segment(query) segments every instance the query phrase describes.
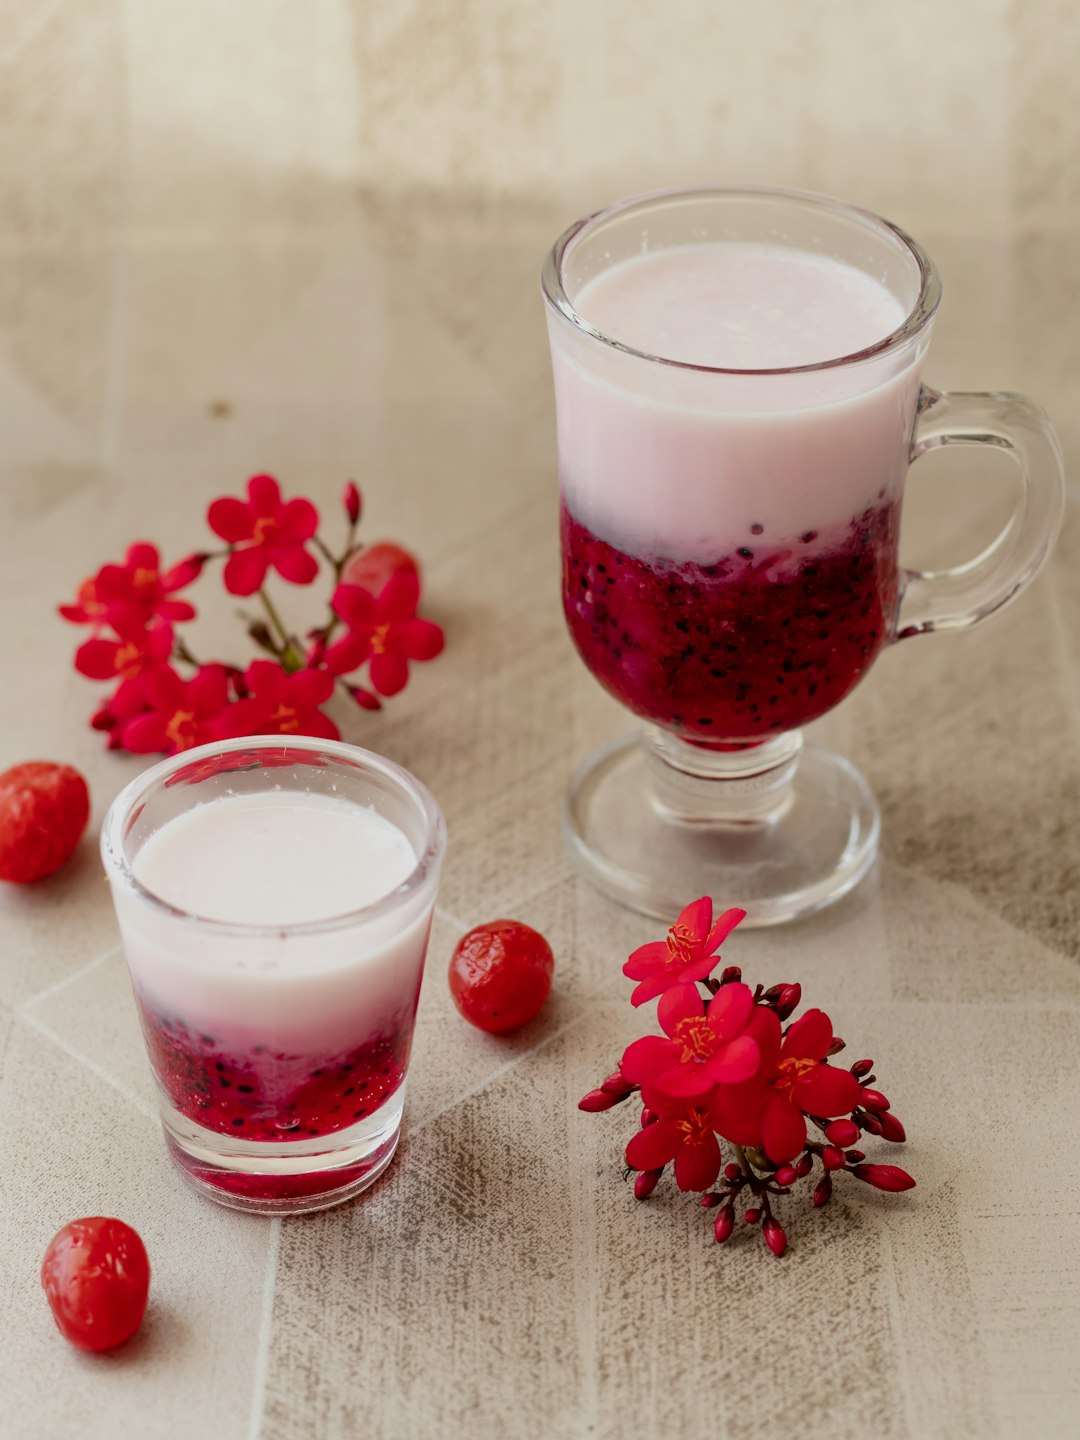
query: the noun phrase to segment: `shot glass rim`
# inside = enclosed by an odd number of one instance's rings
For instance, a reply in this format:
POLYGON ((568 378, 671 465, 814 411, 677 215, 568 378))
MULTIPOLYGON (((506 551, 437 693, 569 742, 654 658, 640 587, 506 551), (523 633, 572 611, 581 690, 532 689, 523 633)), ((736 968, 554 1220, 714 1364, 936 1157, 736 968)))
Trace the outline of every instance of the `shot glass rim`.
POLYGON ((541 285, 546 302, 556 314, 596 342, 644 361, 692 372, 733 376, 797 375, 866 363, 906 347, 923 333, 936 312, 941 298, 941 282, 934 264, 922 246, 901 227, 867 209, 818 192, 777 187, 723 187, 703 186, 659 189, 620 199, 573 222, 557 239, 545 259, 541 274, 541 285), (641 207, 644 211, 660 202, 700 198, 772 199, 829 211, 853 218, 904 248, 919 268, 920 288, 916 301, 900 325, 872 345, 839 357, 788 367, 737 368, 708 365, 657 355, 621 342, 589 323, 570 300, 563 283, 563 261, 572 242, 598 223, 641 207))
POLYGON ((106 814, 100 833, 100 853, 110 885, 119 885, 151 909, 174 920, 207 931, 237 937, 262 938, 324 934, 355 927, 391 914, 437 877, 447 839, 443 814, 430 789, 407 769, 373 751, 349 743, 306 736, 242 736, 190 748, 158 762, 132 779, 115 797, 106 814), (125 826, 141 797, 152 787, 191 763, 223 755, 254 750, 298 750, 328 754, 363 768, 377 770, 411 795, 419 804, 426 826, 426 842, 413 869, 401 884, 372 903, 323 919, 284 924, 268 924, 223 920, 174 906, 136 879, 125 846, 125 826))

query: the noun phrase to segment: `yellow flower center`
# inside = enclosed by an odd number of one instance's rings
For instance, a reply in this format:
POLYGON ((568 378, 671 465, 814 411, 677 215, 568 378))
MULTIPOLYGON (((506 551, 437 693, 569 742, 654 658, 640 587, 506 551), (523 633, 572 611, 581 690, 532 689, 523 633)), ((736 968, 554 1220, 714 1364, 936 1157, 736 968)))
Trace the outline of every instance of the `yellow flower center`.
POLYGON ((370 642, 372 653, 377 655, 385 653, 387 646, 387 641, 390 628, 388 624, 375 627, 372 633, 370 642))
POLYGON ((277 518, 273 516, 265 516, 257 519, 254 526, 253 535, 253 540, 256 545, 263 545, 269 543, 276 534, 279 528, 277 518))
POLYGON ((669 954, 668 963, 682 965, 689 964, 693 957, 693 949, 697 942, 696 938, 693 933, 686 925, 678 924, 669 929, 666 939, 666 943, 669 954))
POLYGON ((795 1087, 802 1081, 808 1078, 816 1069, 819 1062, 813 1059, 804 1057, 788 1057, 779 1062, 777 1074, 773 1082, 774 1088, 788 1099, 793 1099, 795 1087))
POLYGON ((295 708, 282 701, 270 718, 270 723, 275 726, 278 733, 297 733, 300 728, 299 716, 295 708))
POLYGON ((715 1031, 703 1016, 686 1018, 676 1023, 672 1039, 683 1046, 681 1063, 688 1063, 695 1059, 703 1060, 709 1058, 716 1049, 717 1039, 715 1031))
POLYGON ((198 729, 193 712, 185 710, 177 710, 172 716, 166 727, 165 736, 177 751, 189 748, 196 742, 198 729))

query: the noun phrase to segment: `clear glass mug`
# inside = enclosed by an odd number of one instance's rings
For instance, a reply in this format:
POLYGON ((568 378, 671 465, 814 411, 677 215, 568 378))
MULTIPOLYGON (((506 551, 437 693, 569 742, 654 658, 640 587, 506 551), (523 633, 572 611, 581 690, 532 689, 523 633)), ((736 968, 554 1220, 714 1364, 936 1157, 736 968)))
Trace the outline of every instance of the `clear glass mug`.
MULTIPOLYGON (((445 826, 436 800, 414 776, 386 759, 348 744, 300 736, 234 739, 179 753, 142 773, 117 796, 103 824, 101 846, 150 1063, 156 1078, 165 1140, 177 1169, 196 1190, 226 1206, 263 1214, 297 1213, 334 1206, 368 1188, 389 1164, 398 1143, 412 1036, 445 841, 445 826), (141 883, 135 872, 141 846, 171 820, 220 797, 287 792, 325 796, 381 814, 405 834, 418 858, 411 874, 388 896, 345 913, 295 924, 245 924, 179 910, 141 883)), ((245 857, 238 854, 234 874, 242 871, 245 857)))
POLYGON ((921 385, 921 370, 942 288, 932 262, 915 240, 883 218, 825 197, 788 191, 704 189, 654 194, 617 203, 572 225, 551 249, 542 272, 555 388, 560 476, 564 608, 573 640, 593 676, 648 726, 590 756, 573 780, 563 818, 568 844, 579 867, 608 895, 645 913, 667 919, 697 893, 748 907, 748 924, 769 925, 810 913, 844 895, 868 872, 877 852, 880 824, 876 802, 863 777, 842 757, 803 743, 801 729, 845 698, 886 645, 914 635, 967 627, 997 611, 1034 577, 1053 545, 1064 507, 1064 478, 1059 444, 1044 414, 1026 398, 1010 394, 940 393, 921 385), (897 329, 856 354, 786 369, 724 370, 637 351, 594 328, 574 304, 591 278, 647 250, 732 240, 778 244, 844 261, 887 286, 907 317, 897 329), (933 574, 901 569, 898 556, 900 510, 909 463, 933 447, 952 444, 993 445, 1015 456, 1021 480, 1015 511, 995 541, 975 559, 933 574))

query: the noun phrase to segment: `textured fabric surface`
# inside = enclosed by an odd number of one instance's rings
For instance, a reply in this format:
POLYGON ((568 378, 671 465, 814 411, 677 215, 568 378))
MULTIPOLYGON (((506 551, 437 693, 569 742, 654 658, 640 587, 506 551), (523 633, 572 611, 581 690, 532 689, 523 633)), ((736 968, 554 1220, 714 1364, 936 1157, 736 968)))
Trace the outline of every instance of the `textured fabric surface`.
MULTIPOLYGON (((1080 524, 1073 504, 1049 568, 1017 605, 974 633, 898 646, 820 730, 863 768, 883 802, 884 857, 861 891, 832 912, 780 933, 736 935, 725 952, 755 979, 798 979, 879 1071, 912 1137, 901 1158, 920 1186, 901 1198, 843 1186, 826 1214, 792 1216, 790 1255, 777 1264, 755 1238, 717 1250, 705 1215, 667 1187, 637 1206, 620 1170, 627 1117, 579 1115, 574 1104, 636 1032, 620 961, 658 928, 602 901, 574 876, 558 836, 557 808, 573 766, 626 723, 574 657, 558 608, 553 418, 537 274, 545 247, 578 212, 622 193, 699 179, 806 185, 882 209, 928 245, 947 292, 927 377, 940 385, 1027 390, 1051 409, 1073 466, 1080 457, 1078 112, 1069 99, 1080 55, 1080 17, 1062 0, 815 6, 682 0, 665 7, 502 2, 43 0, 5 8, 0 26, 0 467, 0 767, 34 756, 69 759, 91 780, 95 826, 140 761, 106 755, 85 723, 95 692, 69 669, 77 634, 53 614, 83 576, 142 536, 175 558, 203 540, 201 509, 263 468, 330 508, 349 475, 365 488, 367 538, 401 537, 423 556, 428 612, 447 628, 448 648, 382 716, 339 713, 346 736, 412 767, 440 797, 452 834, 398 1159, 370 1195, 339 1211, 279 1223, 239 1216, 200 1202, 169 1169, 92 831, 68 869, 35 889, 0 891, 0 1433, 8 1440, 72 1436, 244 1440, 669 1436, 721 1440, 805 1436, 1023 1440, 1074 1435, 1080 1397, 1075 1087, 1080 1057, 1080 524), (75 1355, 58 1338, 37 1284, 40 1253, 60 1223, 90 1213, 119 1213, 144 1234, 154 1269, 151 1309, 139 1339, 106 1361, 75 1355), (449 1004, 444 969, 463 928, 503 914, 538 925, 556 949, 556 991, 535 1025, 503 1041, 469 1029, 449 1004)), ((903 545, 909 564, 951 562, 989 539, 1010 497, 1008 466, 937 453, 912 475, 903 545)), ((200 650, 224 649, 234 628, 225 603, 198 630, 200 650)))

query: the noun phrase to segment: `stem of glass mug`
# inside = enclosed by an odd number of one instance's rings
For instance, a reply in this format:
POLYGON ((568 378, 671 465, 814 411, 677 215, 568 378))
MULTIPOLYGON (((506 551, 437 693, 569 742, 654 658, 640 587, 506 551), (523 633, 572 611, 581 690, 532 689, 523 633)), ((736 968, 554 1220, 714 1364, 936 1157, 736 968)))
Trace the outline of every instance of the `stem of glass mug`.
POLYGON ((694 745, 667 731, 652 726, 646 731, 645 744, 647 766, 653 789, 653 804, 664 817, 692 826, 759 825, 779 819, 791 807, 794 780, 803 746, 802 731, 794 730, 758 745, 726 751, 694 745))

